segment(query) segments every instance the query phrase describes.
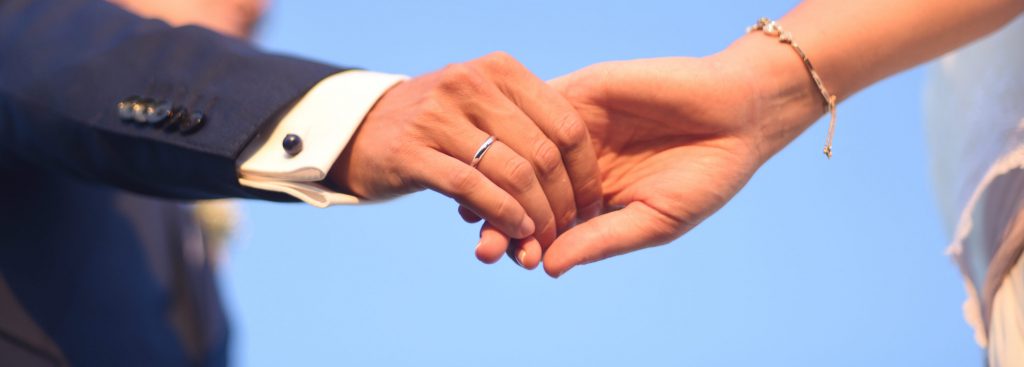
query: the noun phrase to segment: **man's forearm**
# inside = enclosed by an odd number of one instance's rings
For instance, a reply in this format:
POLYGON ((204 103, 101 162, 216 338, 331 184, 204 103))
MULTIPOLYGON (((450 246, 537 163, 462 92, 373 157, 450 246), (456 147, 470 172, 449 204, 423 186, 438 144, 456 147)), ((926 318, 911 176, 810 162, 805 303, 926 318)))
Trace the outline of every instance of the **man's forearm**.
POLYGON ((103 1, 6 1, 0 1, 0 94, 0 114, 11 118, 0 119, 0 145, 22 160, 72 176, 145 194, 183 199, 235 196, 283 199, 278 195, 239 186, 234 168, 239 153, 258 132, 319 81, 341 69, 328 65, 261 52, 247 43, 196 27, 172 28, 161 22, 141 19, 103 1), (175 118, 159 113, 157 106, 172 105, 175 118), (125 118, 126 105, 139 112, 133 119, 125 118), (180 127, 186 119, 193 125, 185 130, 180 127), (151 117, 141 114, 152 109, 151 117))

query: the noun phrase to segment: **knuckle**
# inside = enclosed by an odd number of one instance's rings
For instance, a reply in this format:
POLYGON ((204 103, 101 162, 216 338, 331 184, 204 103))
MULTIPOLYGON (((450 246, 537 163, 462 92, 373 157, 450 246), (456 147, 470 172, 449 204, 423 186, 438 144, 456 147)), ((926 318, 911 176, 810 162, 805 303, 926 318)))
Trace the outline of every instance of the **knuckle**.
POLYGON ((453 63, 447 65, 440 70, 440 75, 443 80, 456 80, 467 75, 469 71, 469 67, 464 63, 453 63))
POLYGON ((522 218, 516 218, 516 205, 509 197, 503 197, 496 202, 494 210, 495 220, 500 221, 505 221, 510 225, 517 225, 522 218))
POLYGON ((587 131, 585 126, 581 120, 575 115, 568 112, 559 119, 556 138, 560 146, 564 147, 568 147, 584 143, 587 136, 587 131))
POLYGON ((521 194, 526 192, 532 188, 535 178, 532 166, 524 158, 516 157, 509 160, 506 164, 506 171, 508 175, 510 190, 517 194, 521 194))
POLYGON ((555 174, 562 165, 562 158, 558 149, 551 143, 545 140, 540 140, 536 145, 534 156, 535 164, 539 173, 543 177, 549 177, 555 174))
POLYGON ((494 51, 484 56, 484 60, 490 63, 498 65, 509 65, 516 62, 515 58, 511 56, 508 52, 504 51, 494 51))
POLYGON ((513 74, 524 71, 525 67, 515 58, 505 51, 495 51, 483 57, 482 60, 489 69, 495 72, 505 74, 513 74))
POLYGON ((463 195, 472 192, 478 188, 480 181, 476 171, 467 167, 467 168, 455 170, 449 174, 450 191, 457 195, 463 195))
POLYGON ((440 73, 440 85, 443 90, 450 91, 459 91, 477 84, 479 77, 473 68, 463 63, 456 64, 451 64, 442 69, 440 73))

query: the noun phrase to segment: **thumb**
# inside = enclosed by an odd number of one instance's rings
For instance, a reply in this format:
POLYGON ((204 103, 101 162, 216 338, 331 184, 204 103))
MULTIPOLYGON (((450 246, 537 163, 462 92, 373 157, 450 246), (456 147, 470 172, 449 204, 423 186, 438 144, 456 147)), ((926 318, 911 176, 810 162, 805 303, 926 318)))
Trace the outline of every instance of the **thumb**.
POLYGON ((634 202, 620 210, 607 213, 574 227, 557 238, 548 249, 543 260, 545 272, 550 276, 557 278, 576 265, 594 262, 618 255, 666 243, 677 237, 678 229, 674 221, 650 207, 640 202, 634 202))

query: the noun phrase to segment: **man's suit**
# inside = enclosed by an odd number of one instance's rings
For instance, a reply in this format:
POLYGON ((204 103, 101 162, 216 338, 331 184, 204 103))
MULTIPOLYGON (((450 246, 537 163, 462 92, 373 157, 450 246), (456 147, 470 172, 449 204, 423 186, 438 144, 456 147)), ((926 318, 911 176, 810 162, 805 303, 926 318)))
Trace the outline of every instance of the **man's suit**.
POLYGON ((197 27, 172 28, 163 23, 141 19, 102 1, 70 0, 0 0, 0 277, 0 365, 158 366, 163 365, 225 365, 227 329, 208 262, 184 250, 202 238, 185 203, 195 199, 233 197, 291 200, 285 196, 239 186, 235 163, 246 145, 317 82, 341 70, 334 67, 260 52, 247 44, 197 27), (125 108, 138 109, 142 116, 125 115, 125 108))

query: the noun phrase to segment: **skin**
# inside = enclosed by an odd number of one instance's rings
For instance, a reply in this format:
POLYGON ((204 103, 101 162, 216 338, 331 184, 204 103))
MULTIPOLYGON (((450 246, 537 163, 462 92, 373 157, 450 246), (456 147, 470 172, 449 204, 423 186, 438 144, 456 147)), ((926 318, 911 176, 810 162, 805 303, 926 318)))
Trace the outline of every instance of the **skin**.
POLYGON ((583 120, 563 97, 507 54, 498 52, 468 62, 455 64, 399 84, 384 94, 369 112, 355 135, 328 175, 330 183, 339 190, 370 199, 384 199, 424 189, 431 189, 453 198, 463 207, 463 216, 484 218, 491 224, 483 228, 476 255, 484 262, 496 262, 507 249, 511 239, 523 240, 514 244, 517 262, 530 270, 539 264, 542 249, 552 244, 558 232, 571 226, 580 212, 587 216, 595 216, 601 208, 601 190, 596 161, 583 120), (473 154, 488 137, 494 135, 497 139, 475 169, 469 165, 473 154))
POLYGON ((158 18, 173 26, 196 25, 210 29, 226 35, 242 38, 249 38, 267 6, 267 0, 184 0, 164 1, 142 0, 107 0, 143 17, 158 18))
MULTIPOLYGON (((556 278, 573 267, 668 242, 679 237, 719 209, 743 187, 757 169, 826 112, 824 101, 794 50, 761 32, 745 35, 719 54, 701 58, 666 58, 604 63, 590 66, 551 82, 577 109, 588 125, 597 152, 606 207, 623 209, 607 213, 571 229, 559 237, 544 254, 544 271, 556 278)), ((855 1, 807 0, 778 21, 806 51, 829 91, 841 100, 887 76, 933 58, 999 28, 1024 10, 1024 1, 992 0, 873 0, 855 1)))
MULTIPOLYGON (((510 119, 512 109, 472 113, 464 106, 435 110, 421 108, 440 100, 480 100, 476 86, 492 83, 512 101, 530 100, 531 93, 510 93, 499 83, 504 76, 526 74, 506 55, 471 61, 452 78, 452 68, 404 83, 385 94, 354 139, 360 147, 347 149, 332 171, 331 183, 367 198, 385 198, 426 188, 437 189, 461 202, 460 213, 468 222, 487 218, 476 253, 483 262, 494 262, 507 247, 526 268, 535 267, 543 247, 545 271, 556 278, 574 266, 668 242, 682 235, 723 206, 746 184, 753 172, 825 112, 820 96, 793 50, 762 34, 749 34, 716 55, 703 58, 665 58, 596 64, 550 83, 570 101, 589 128, 604 184, 599 191, 588 152, 573 141, 588 140, 575 124, 564 106, 557 106, 556 122, 544 122, 543 112, 525 113, 558 149, 573 192, 567 195, 560 169, 534 169, 535 181, 518 172, 514 180, 491 168, 476 178, 458 164, 432 153, 444 153, 464 164, 485 136, 473 131, 461 136, 438 134, 417 142, 419 150, 408 149, 402 159, 420 159, 422 153, 458 174, 432 178, 395 158, 382 163, 370 158, 401 152, 405 147, 376 143, 399 137, 379 127, 430 116, 437 122, 470 121, 481 130, 494 135, 502 121, 513 120, 521 127, 530 125, 519 115, 510 119), (604 206, 624 209, 607 213, 573 228, 567 198, 570 194, 584 220, 602 207, 589 199, 602 191, 604 206), (522 216, 543 224, 528 236, 522 236, 529 228, 522 216), (545 211, 535 185, 539 183, 550 205, 545 211), (481 187, 497 200, 472 196, 481 187), (524 237, 519 245, 507 246, 510 239, 524 237), (551 234, 566 232, 551 242, 551 234), (456 145, 460 150, 443 150, 456 145)), ((812 0, 804 2, 779 21, 805 49, 830 91, 841 100, 887 76, 930 59, 988 33, 1021 13, 1024 2, 1004 0, 870 0, 851 2, 812 0)), ((145 16, 160 16, 174 25, 197 24, 241 37, 248 36, 264 7, 264 2, 243 0, 159 2, 120 0, 113 1, 145 16)), ((498 140, 512 142, 503 155, 488 151, 487 159, 520 168, 527 162, 541 168, 554 166, 550 147, 542 149, 502 133, 498 140)), ((537 139, 536 130, 527 129, 537 139)))
MULTIPOLYGON (((568 101, 507 54, 496 53, 471 61, 453 64, 441 70, 414 78, 395 86, 380 98, 330 172, 326 183, 333 188, 368 199, 385 199, 425 189, 434 189, 460 202, 460 216, 473 221, 487 219, 489 223, 482 228, 476 255, 482 261, 493 264, 506 252, 519 264, 528 269, 538 267, 543 249, 553 243, 556 235, 572 226, 579 217, 590 218, 600 214, 602 201, 596 160, 585 125, 568 101), (468 165, 480 144, 492 135, 498 139, 475 169, 468 165)), ((158 18, 174 26, 199 25, 234 37, 249 38, 266 8, 266 0, 181 0, 177 1, 111 0, 116 4, 141 16, 158 18)))

